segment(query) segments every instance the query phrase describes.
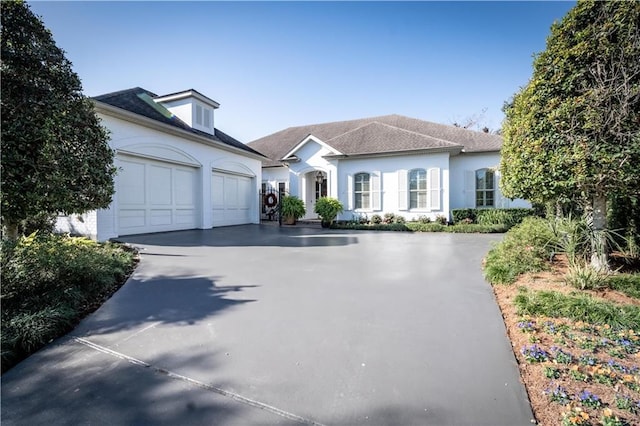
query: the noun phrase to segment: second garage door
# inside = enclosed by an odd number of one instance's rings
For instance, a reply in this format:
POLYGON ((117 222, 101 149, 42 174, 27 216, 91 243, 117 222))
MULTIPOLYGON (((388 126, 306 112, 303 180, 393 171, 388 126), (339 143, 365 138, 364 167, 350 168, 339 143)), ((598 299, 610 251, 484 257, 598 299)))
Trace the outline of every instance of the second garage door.
POLYGON ((122 235, 190 229, 197 228, 197 203, 196 186, 197 168, 132 156, 118 155, 120 169, 118 175, 118 234, 122 235))
POLYGON ((235 225, 251 223, 252 201, 252 190, 251 192, 253 178, 244 176, 221 172, 212 172, 212 203, 213 227, 222 226, 235 225))

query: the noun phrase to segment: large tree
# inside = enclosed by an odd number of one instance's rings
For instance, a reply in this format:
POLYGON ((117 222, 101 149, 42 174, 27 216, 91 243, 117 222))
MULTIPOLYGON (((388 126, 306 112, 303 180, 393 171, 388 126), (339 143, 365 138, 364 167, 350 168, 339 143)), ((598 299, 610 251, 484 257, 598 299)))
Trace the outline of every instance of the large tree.
POLYGON ((605 239, 607 199, 612 194, 637 200, 640 194, 640 2, 606 1, 581 0, 560 22, 553 25, 545 50, 534 59, 533 75, 528 84, 517 93, 505 109, 506 117, 503 127, 504 142, 501 165, 502 176, 501 189, 508 197, 520 197, 543 203, 583 203, 586 210, 592 213, 594 235, 591 265, 599 269, 607 268, 606 243, 605 239))
POLYGON ((57 47, 50 32, 24 1, 1 1, 1 10, 1 134, 2 146, 1 169, 1 214, 5 232, 12 237, 16 236, 19 222, 44 213, 79 213, 108 206, 111 200, 115 170, 113 163, 113 152, 108 145, 108 135, 95 114, 91 100, 83 96, 81 83, 61 49, 57 47))

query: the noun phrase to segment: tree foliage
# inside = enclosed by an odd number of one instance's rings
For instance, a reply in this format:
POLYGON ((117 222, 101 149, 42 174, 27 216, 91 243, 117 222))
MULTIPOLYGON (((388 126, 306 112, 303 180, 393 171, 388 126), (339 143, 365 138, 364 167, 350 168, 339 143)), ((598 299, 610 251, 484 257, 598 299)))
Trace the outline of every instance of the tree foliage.
POLYGON ((114 191, 113 178, 115 171, 113 164, 113 151, 109 148, 107 131, 100 125, 91 101, 82 94, 81 82, 61 49, 57 47, 50 32, 38 17, 33 14, 27 4, 21 1, 2 1, 1 6, 1 106, 2 110, 1 213, 4 226, 11 233, 21 221, 43 213, 79 213, 108 206, 114 191))
POLYGON ((593 203, 593 199, 614 192, 620 196, 636 198, 640 196, 640 21, 640 2, 598 2, 590 0, 579 2, 562 21, 553 25, 545 51, 535 57, 533 76, 527 85, 519 91, 505 108, 506 117, 503 127, 504 142, 501 166, 502 173, 501 188, 504 194, 510 197, 522 197, 537 202, 563 202, 574 201, 593 203))

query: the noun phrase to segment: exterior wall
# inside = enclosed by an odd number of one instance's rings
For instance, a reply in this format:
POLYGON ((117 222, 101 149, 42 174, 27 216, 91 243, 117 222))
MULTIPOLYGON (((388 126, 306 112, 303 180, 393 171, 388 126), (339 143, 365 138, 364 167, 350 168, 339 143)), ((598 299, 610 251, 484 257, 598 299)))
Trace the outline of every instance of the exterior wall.
POLYGON ((288 189, 289 188, 290 172, 288 168, 283 166, 281 167, 274 167, 264 168, 262 171, 262 183, 273 189, 277 189, 280 182, 285 182, 288 189))
POLYGON ((337 198, 337 194, 331 192, 331 188, 337 176, 337 168, 335 164, 328 161, 322 157, 334 153, 323 144, 310 140, 294 153, 301 160, 298 162, 290 163, 290 187, 289 185, 290 194, 298 197, 304 202, 307 213, 304 218, 316 218, 317 214, 314 213, 315 201, 315 172, 320 171, 325 173, 327 177, 327 196, 337 198))
POLYGON ((434 219, 438 214, 449 218, 449 153, 435 153, 429 154, 347 160, 339 160, 338 191, 338 197, 345 207, 345 211, 338 219, 349 220, 356 216, 377 214, 392 213, 403 216, 407 220, 412 220, 424 215, 434 219), (438 168, 440 172, 440 207, 436 209, 401 209, 399 198, 401 189, 398 185, 399 171, 408 170, 419 168, 427 170, 433 168, 438 168), (349 175, 354 175, 359 172, 380 173, 380 183, 381 194, 380 209, 354 210, 348 210, 350 194, 348 188, 349 175))
POLYGON ((92 211, 81 215, 58 215, 56 223, 56 231, 63 233, 67 233, 73 236, 85 236, 92 239, 98 239, 98 226, 97 211, 92 211))
MULTIPOLYGON (((188 140, 103 114, 98 114, 104 126, 110 130, 111 139, 109 144, 116 152, 131 154, 151 159, 198 167, 198 186, 200 198, 198 204, 197 227, 201 229, 212 228, 213 222, 211 187, 212 171, 216 169, 253 177, 253 200, 251 219, 252 223, 259 223, 258 200, 262 172, 261 161, 196 142, 188 140)), ((118 196, 117 190, 109 208, 90 213, 95 219, 95 230, 81 224, 74 215, 69 220, 58 220, 60 230, 71 229, 84 230, 83 234, 101 240, 117 237, 118 223, 117 224, 118 196)), ((115 187, 118 188, 118 175, 115 179, 115 187)), ((118 168, 119 162, 116 156, 115 164, 118 168)))
MULTIPOLYGON (((451 209, 466 208, 475 208, 475 194, 473 198, 468 196, 470 190, 475 191, 475 187, 467 187, 466 180, 466 172, 473 171, 484 168, 498 168, 500 161, 500 154, 496 152, 489 153, 465 153, 452 157, 450 162, 451 166, 451 192, 450 190, 451 209)), ((516 208, 518 207, 527 208, 531 207, 530 203, 522 199, 511 200, 502 196, 499 190, 499 186, 496 185, 496 207, 503 208, 516 208)), ((496 184, 499 182, 499 171, 495 174, 498 176, 496 184)))

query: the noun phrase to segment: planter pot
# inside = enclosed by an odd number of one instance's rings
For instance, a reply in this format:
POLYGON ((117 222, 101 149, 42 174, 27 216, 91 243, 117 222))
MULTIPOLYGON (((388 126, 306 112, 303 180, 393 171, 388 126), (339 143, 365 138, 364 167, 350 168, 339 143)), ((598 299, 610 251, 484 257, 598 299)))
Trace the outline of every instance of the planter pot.
POLYGON ((288 225, 294 225, 296 224, 296 220, 295 216, 285 216, 283 219, 285 224, 288 225))

